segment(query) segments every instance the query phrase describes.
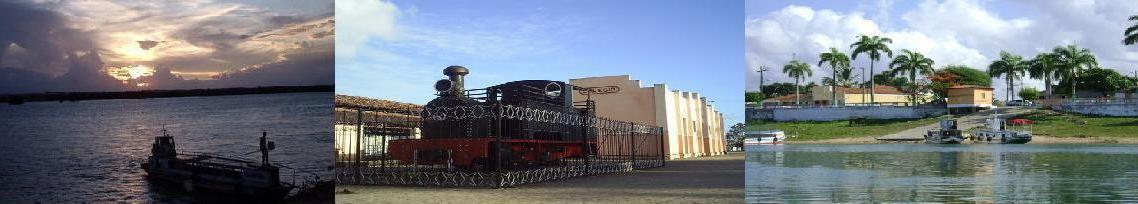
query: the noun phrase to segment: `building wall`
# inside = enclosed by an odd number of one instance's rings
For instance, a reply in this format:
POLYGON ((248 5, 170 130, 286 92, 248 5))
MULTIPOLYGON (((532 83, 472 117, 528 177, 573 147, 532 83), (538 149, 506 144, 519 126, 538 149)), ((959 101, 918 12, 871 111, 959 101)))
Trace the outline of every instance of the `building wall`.
POLYGON ((947 89, 948 99, 948 107, 952 108, 961 107, 993 107, 992 102, 993 90, 980 88, 960 88, 956 89, 947 89))
POLYGON ((851 118, 861 117, 875 119, 921 118, 945 115, 947 110, 941 107, 929 107, 919 106, 915 107, 907 106, 846 106, 842 107, 825 107, 803 108, 758 109, 753 109, 747 110, 749 119, 758 120, 791 121, 824 121, 847 120, 851 118))
POLYGON ((1070 112, 1088 115, 1111 116, 1122 116, 1129 117, 1138 116, 1138 102, 1130 101, 1126 101, 1124 102, 1102 103, 1065 103, 1061 105, 1052 106, 1054 109, 1067 112, 1070 112))
MULTIPOLYGON (((612 86, 619 87, 619 91, 614 93, 591 94, 591 99, 596 102, 598 116, 619 120, 658 126, 663 128, 666 140, 665 150, 671 159, 724 154, 725 146, 722 114, 708 104, 707 99, 696 93, 670 90, 666 84, 656 84, 650 87, 640 87, 640 81, 631 79, 627 74, 618 76, 594 77, 570 80, 570 84, 580 87, 607 87, 612 86)), ((574 91, 574 101, 586 101, 586 96, 579 91, 574 91)))
MULTIPOLYGON (((880 104, 909 105, 910 101, 908 95, 900 94, 873 94, 875 102, 880 104)), ((868 103, 871 94, 849 93, 844 94, 840 93, 837 95, 838 99, 837 104, 859 104, 868 103), (862 99, 864 94, 864 100, 862 99)), ((819 103, 822 101, 829 101, 831 98, 831 91, 830 86, 816 86, 811 89, 813 100, 819 103)))
POLYGON ((607 87, 612 86, 619 87, 619 91, 615 93, 609 93, 601 94, 597 93, 586 96, 579 91, 573 91, 573 97, 574 101, 584 101, 587 97, 597 102, 597 112, 599 116, 623 121, 652 125, 656 124, 655 92, 653 87, 640 87, 640 80, 630 80, 629 75, 620 75, 622 76, 601 77, 597 77, 577 79, 571 79, 570 84, 583 87, 607 87))
MULTIPOLYGON (((873 94, 875 103, 883 104, 908 105, 910 102, 907 95, 895 94, 873 94)), ((844 98, 846 104, 858 104, 869 103, 871 94, 844 94, 844 98), (864 95, 864 101, 862 100, 864 95)))

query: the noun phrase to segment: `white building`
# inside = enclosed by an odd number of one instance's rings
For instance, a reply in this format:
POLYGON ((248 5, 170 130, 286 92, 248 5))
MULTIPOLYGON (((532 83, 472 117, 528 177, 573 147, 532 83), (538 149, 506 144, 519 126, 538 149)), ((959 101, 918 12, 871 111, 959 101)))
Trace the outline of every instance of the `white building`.
POLYGON ((575 101, 583 101, 589 98, 596 102, 598 116, 612 119, 662 127, 666 134, 665 151, 670 159, 725 154, 726 148, 723 115, 710 104, 707 99, 694 92, 685 92, 677 90, 671 90, 664 84, 655 84, 650 87, 641 87, 639 80, 632 80, 629 75, 593 77, 569 80, 571 85, 588 89, 584 91, 575 91, 573 97, 575 101), (583 93, 589 93, 588 97, 583 93))

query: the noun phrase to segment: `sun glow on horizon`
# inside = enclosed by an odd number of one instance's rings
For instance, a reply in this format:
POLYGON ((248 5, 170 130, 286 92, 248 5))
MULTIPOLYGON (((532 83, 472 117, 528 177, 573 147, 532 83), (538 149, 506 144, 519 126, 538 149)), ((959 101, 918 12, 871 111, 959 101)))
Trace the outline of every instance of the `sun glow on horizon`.
POLYGON ((133 79, 137 79, 144 76, 151 76, 155 73, 155 69, 142 65, 134 65, 132 66, 128 66, 109 68, 108 70, 108 74, 115 78, 119 80, 125 81, 133 79))

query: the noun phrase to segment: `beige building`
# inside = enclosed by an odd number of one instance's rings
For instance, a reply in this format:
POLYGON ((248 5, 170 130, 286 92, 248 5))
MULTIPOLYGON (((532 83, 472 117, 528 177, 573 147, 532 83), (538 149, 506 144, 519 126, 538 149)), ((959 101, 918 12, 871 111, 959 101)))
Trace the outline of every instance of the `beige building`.
MULTIPOLYGON (((812 99, 812 105, 829 105, 836 104, 844 106, 855 106, 869 103, 871 97, 867 88, 834 87, 836 90, 836 102, 831 102, 831 86, 814 86, 811 90, 812 93, 808 96, 812 99)), ((892 86, 875 85, 872 96, 875 103, 883 105, 908 106, 912 104, 908 94, 892 86)), ((925 97, 924 100, 927 101, 929 95, 918 95, 918 97, 925 97)))
POLYGON ((726 148, 723 115, 712 106, 705 97, 693 92, 684 92, 676 90, 671 90, 664 84, 655 84, 650 87, 641 87, 640 80, 632 80, 628 74, 618 76, 611 76, 571 79, 569 83, 574 86, 585 88, 587 90, 575 91, 573 97, 575 101, 583 101, 588 98, 595 101, 597 105, 597 115, 602 117, 662 127, 666 133, 665 151, 669 159, 716 155, 724 154, 726 148))
POLYGON ((996 108, 993 104, 993 88, 980 86, 967 85, 965 86, 957 86, 949 87, 946 92, 948 96, 947 105, 951 113, 962 113, 973 112, 979 109, 983 109, 996 108))
POLYGON ((800 94, 803 96, 799 97, 795 94, 786 95, 773 98, 769 98, 762 101, 764 106, 795 106, 798 101, 802 102, 802 104, 807 105, 811 104, 812 99, 812 95, 806 94, 800 94))

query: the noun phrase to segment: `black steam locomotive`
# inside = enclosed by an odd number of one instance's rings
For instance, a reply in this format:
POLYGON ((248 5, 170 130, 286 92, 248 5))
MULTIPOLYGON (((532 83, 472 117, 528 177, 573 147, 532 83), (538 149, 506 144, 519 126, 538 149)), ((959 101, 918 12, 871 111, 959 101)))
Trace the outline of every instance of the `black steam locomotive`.
POLYGON ((595 106, 591 100, 574 102, 572 96, 573 87, 565 82, 545 80, 532 80, 514 81, 481 89, 465 90, 463 77, 470 72, 463 66, 449 66, 442 72, 450 78, 436 81, 437 98, 427 103, 421 116, 421 139, 396 140, 391 142, 389 152, 392 157, 403 162, 416 164, 439 165, 445 164, 469 169, 498 168, 509 168, 523 166, 560 164, 567 158, 585 157, 596 152, 595 135, 587 126, 594 114, 595 106))

